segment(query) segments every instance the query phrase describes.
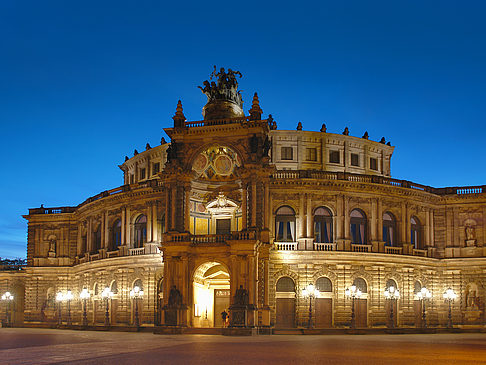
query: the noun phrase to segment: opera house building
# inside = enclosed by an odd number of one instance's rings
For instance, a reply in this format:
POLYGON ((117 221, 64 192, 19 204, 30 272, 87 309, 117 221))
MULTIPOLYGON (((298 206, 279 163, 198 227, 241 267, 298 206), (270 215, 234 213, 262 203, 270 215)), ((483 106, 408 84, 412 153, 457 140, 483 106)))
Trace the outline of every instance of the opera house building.
POLYGON ((486 186, 436 188, 390 177, 393 148, 384 138, 375 142, 365 134, 353 137, 343 125, 344 132, 329 133, 324 124, 320 131, 305 131, 297 121, 295 130, 279 130, 271 115, 264 117, 256 92, 246 115, 237 83, 242 74, 232 69, 215 71, 200 88, 208 100, 202 111, 203 120, 187 122, 180 100, 172 120, 164 130, 171 140, 154 147, 148 145, 119 165, 124 175, 119 187, 99 193, 74 206, 32 208, 24 217, 28 222, 27 266, 19 270, 0 270, 0 295, 8 291, 14 299, 0 302, 0 314, 4 324, 30 326, 69 326, 152 327, 163 331, 182 332, 200 328, 249 329, 266 333, 295 328, 446 328, 478 328, 485 325, 486 271, 486 186))

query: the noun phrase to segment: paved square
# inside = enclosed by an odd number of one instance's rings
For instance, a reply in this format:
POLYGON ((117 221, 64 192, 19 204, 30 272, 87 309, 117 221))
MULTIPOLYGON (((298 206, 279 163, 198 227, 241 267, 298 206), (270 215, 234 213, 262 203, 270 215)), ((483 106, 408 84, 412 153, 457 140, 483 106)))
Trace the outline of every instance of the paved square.
POLYGON ((0 333, 0 363, 5 364, 159 364, 258 364, 412 364, 486 364, 486 334, 385 335, 349 335, 305 336, 284 335, 241 337, 231 337, 200 335, 154 335, 150 333, 137 333, 107 332, 14 328, 1 328, 0 333))

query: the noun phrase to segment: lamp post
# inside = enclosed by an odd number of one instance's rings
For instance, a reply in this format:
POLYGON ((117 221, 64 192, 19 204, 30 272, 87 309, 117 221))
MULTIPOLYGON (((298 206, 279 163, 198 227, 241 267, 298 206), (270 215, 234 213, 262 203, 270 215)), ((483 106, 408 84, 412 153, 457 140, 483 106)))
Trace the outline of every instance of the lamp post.
POLYGON ((416 294, 417 299, 421 301, 422 311, 422 327, 425 328, 427 327, 426 318, 426 310, 425 301, 431 298, 432 296, 431 292, 425 287, 422 287, 420 291, 416 294))
POLYGON ((8 290, 7 292, 3 294, 1 298, 3 300, 1 301, 6 301, 6 326, 9 327, 11 323, 10 318, 10 304, 11 302, 14 298, 8 290))
POLYGON ((109 287, 105 287, 102 292, 101 295, 102 298, 105 302, 105 309, 106 307, 105 316, 105 320, 104 324, 105 326, 109 326, 110 324, 109 305, 109 298, 110 300, 113 296, 113 291, 112 293, 109 287))
POLYGON ((87 301, 90 297, 90 295, 89 291, 85 288, 83 288, 80 294, 80 299, 83 300, 83 326, 86 327, 87 327, 88 323, 87 316, 87 301))
POLYGON ((67 320, 67 325, 70 326, 72 325, 71 316, 71 301, 73 298, 74 297, 71 291, 72 290, 68 290, 64 297, 64 298, 67 302, 68 315, 67 320))
POLYGON ((457 294, 454 292, 452 288, 448 288, 443 294, 443 296, 444 300, 448 302, 448 321, 447 328, 451 329, 453 328, 452 317, 452 302, 457 298, 457 294))
POLYGON ((135 308, 135 325, 137 328, 140 327, 139 315, 138 308, 138 300, 142 298, 143 296, 143 290, 140 289, 140 287, 136 286, 130 291, 130 297, 134 300, 135 308))
POLYGON ((313 328, 312 315, 312 299, 318 297, 320 293, 318 289, 312 284, 310 283, 302 290, 302 294, 304 298, 308 297, 309 299, 309 307, 308 324, 308 328, 313 328))
POLYGON ((389 328, 393 328, 395 327, 394 318, 394 306, 396 302, 400 297, 400 293, 398 289, 397 288, 396 290, 394 286, 390 286, 389 288, 384 291, 384 293, 386 300, 389 300, 390 306, 390 321, 389 328))
POLYGON ((58 292, 56 295, 56 300, 58 307, 58 326, 61 326, 62 324, 62 314, 61 312, 62 302, 64 299, 64 295, 62 292, 58 292))
POLYGON ((355 307, 355 300, 360 298, 362 294, 361 290, 359 289, 354 285, 353 284, 350 288, 346 288, 345 292, 345 296, 352 299, 352 308, 351 321, 350 328, 356 328, 355 307))

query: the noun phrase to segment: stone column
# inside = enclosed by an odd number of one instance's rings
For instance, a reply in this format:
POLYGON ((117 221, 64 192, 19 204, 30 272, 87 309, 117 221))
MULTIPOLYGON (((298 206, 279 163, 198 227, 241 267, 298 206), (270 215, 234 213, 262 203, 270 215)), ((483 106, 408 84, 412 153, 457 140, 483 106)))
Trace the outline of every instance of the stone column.
POLYGON ((406 238, 407 238, 406 232, 407 226, 407 216, 406 218, 407 212, 406 203, 404 202, 402 202, 401 207, 401 232, 401 241, 402 245, 405 245, 407 242, 406 238))
POLYGON ((77 242, 77 255, 79 256, 83 254, 82 249, 82 224, 78 222, 77 242))
POLYGON ((155 243, 156 242, 159 240, 158 234, 157 213, 157 201, 154 201, 152 207, 152 239, 155 243))
MULTIPOLYGON (((165 212, 164 216, 165 224, 164 222, 165 231, 166 231, 170 230, 169 223, 170 220, 169 217, 170 212, 169 207, 170 202, 169 201, 169 191, 167 187, 165 187, 165 204, 164 208, 165 212)), ((166 232, 161 232, 164 233, 166 232)))
POLYGON ((302 238, 305 237, 305 223, 304 216, 305 218, 304 203, 305 203, 304 198, 304 194, 299 194, 299 212, 298 216, 299 228, 298 238, 302 238))
POLYGON ((311 195, 307 193, 307 200, 306 202, 307 206, 306 215, 307 221, 306 225, 307 231, 306 237, 311 238, 315 237, 314 236, 314 232, 312 221, 313 216, 312 215, 312 202, 311 195))
POLYGON ((86 252, 91 252, 92 248, 92 218, 88 218, 87 235, 87 241, 86 248, 86 252))
POLYGON ((109 232, 110 234, 109 219, 109 214, 107 210, 104 214, 104 247, 108 250, 110 242, 110 237, 109 232))
POLYGON ((130 225, 131 227, 130 220, 131 218, 130 213, 130 209, 128 206, 126 209, 125 220, 126 224, 125 225, 126 230, 125 237, 125 245, 129 246, 131 242, 131 234, 130 225))
POLYGON ((241 207, 242 213, 242 230, 246 230, 247 228, 247 187, 246 183, 243 183, 242 196, 242 203, 241 207))
POLYGON ((191 188, 190 184, 188 184, 184 186, 184 214, 184 229, 186 232, 190 232, 190 198, 191 188))
POLYGON ((257 192, 256 181, 252 181, 251 186, 252 191, 251 194, 252 199, 251 210, 251 225, 252 227, 256 227, 256 223, 257 203, 257 192))
POLYGON ((121 244, 124 245, 126 244, 126 224, 125 219, 126 221, 126 216, 125 207, 122 207, 121 212, 121 244))
POLYGON ((146 210, 147 216, 147 234, 146 241, 148 242, 152 242, 152 220, 153 222, 152 215, 152 202, 148 202, 146 210))
POLYGON ((425 214, 425 219, 424 236, 423 234, 424 243, 423 241, 424 246, 429 246, 430 244, 430 235, 431 231, 430 222, 430 209, 427 208, 425 214))
POLYGON ((265 180, 264 187, 264 210, 263 214, 264 220, 264 229, 269 229, 269 218, 271 213, 270 212, 270 199, 269 186, 269 182, 265 180))
POLYGON ((176 188, 175 186, 171 186, 171 199, 170 203, 171 211, 171 217, 170 228, 171 230, 175 230, 176 228, 176 197, 176 188))

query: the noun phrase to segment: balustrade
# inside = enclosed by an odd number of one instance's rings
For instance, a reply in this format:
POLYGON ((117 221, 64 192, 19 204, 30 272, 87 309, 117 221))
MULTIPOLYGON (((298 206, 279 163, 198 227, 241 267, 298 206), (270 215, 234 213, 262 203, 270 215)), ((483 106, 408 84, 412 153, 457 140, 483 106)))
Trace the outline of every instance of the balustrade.
POLYGON ((334 243, 320 243, 314 242, 314 250, 317 251, 335 251, 336 249, 336 244, 334 243))
POLYGON ((388 254, 402 254, 403 248, 401 247, 397 247, 385 246, 385 253, 388 254))
POLYGON ((145 248, 143 247, 139 248, 130 248, 128 251, 130 256, 134 256, 143 255, 145 254, 145 248))
POLYGON ((297 242, 275 242, 275 246, 277 250, 286 251, 293 251, 297 250, 297 242))
POLYGON ((372 252, 372 245, 360 244, 351 244, 352 251, 355 252, 372 252))

